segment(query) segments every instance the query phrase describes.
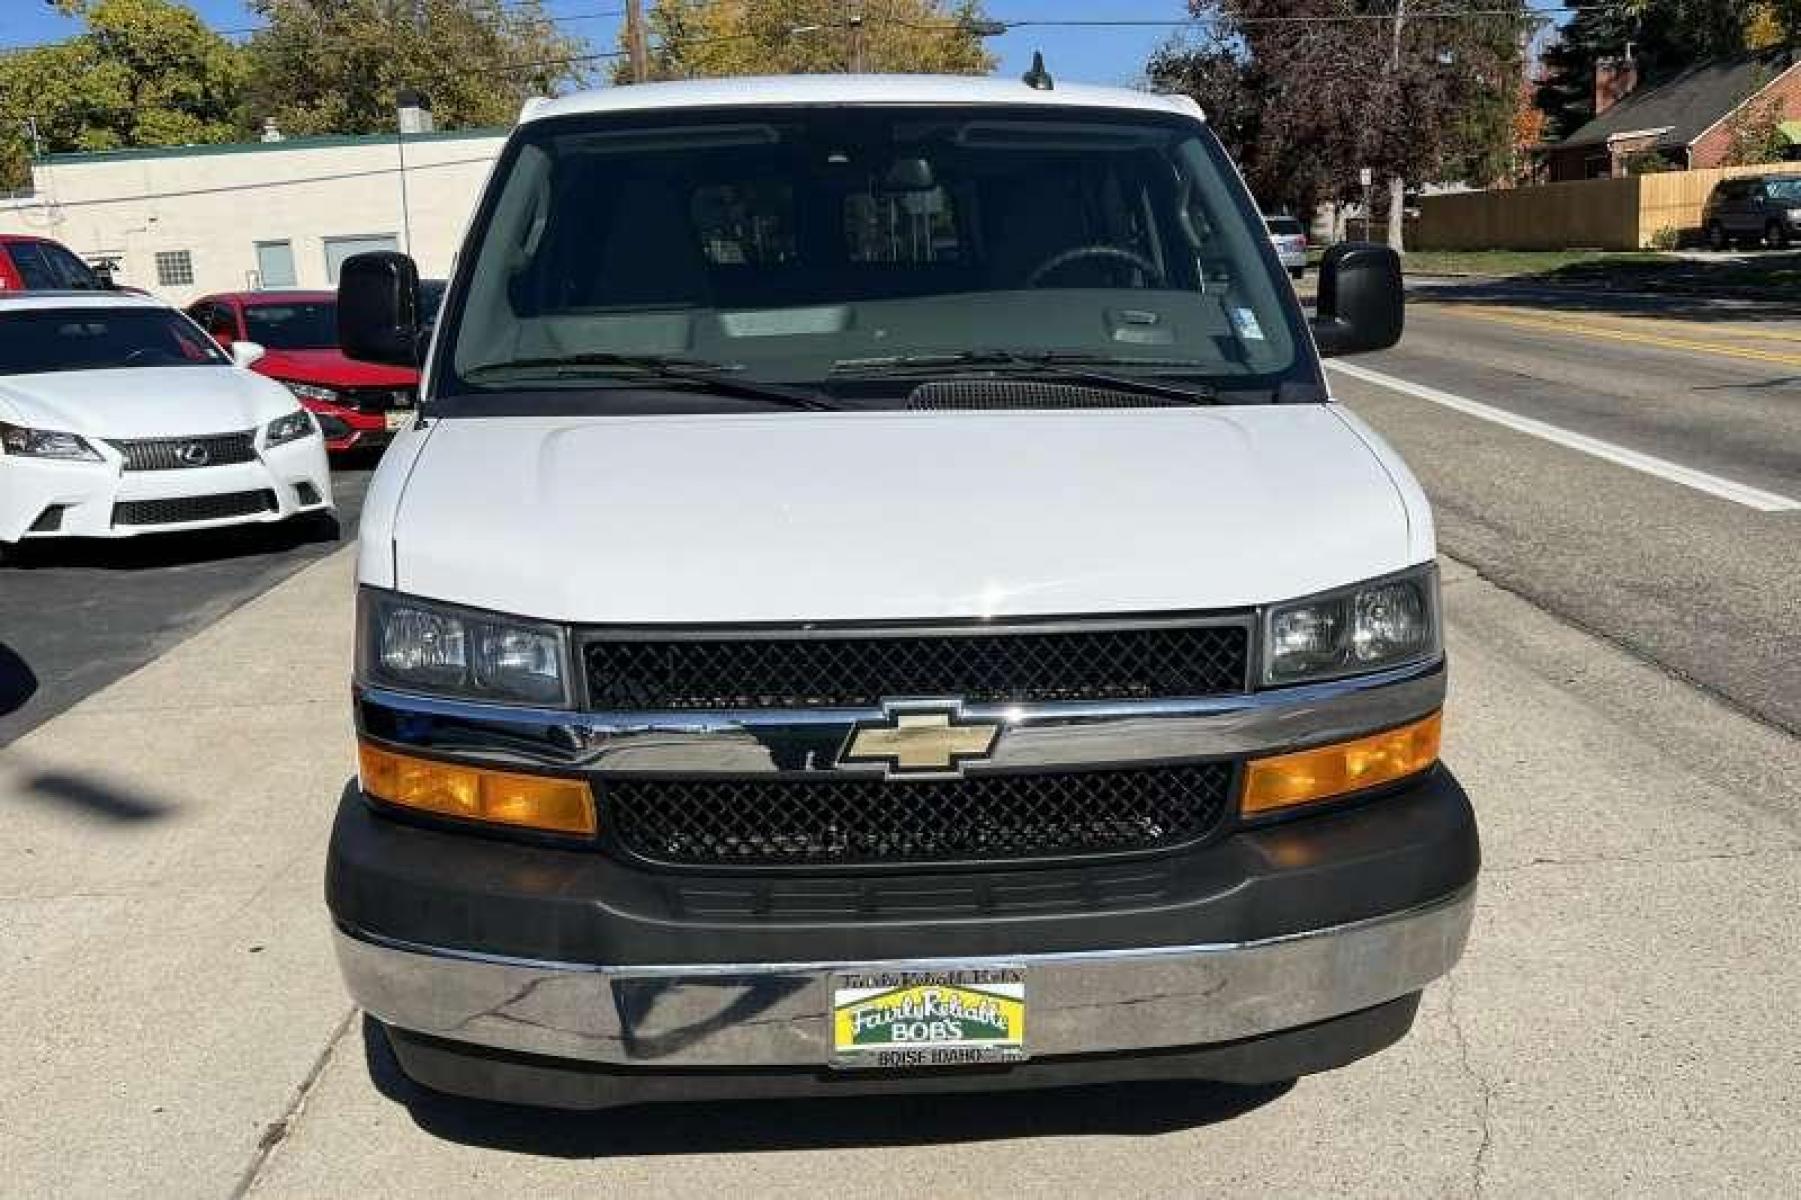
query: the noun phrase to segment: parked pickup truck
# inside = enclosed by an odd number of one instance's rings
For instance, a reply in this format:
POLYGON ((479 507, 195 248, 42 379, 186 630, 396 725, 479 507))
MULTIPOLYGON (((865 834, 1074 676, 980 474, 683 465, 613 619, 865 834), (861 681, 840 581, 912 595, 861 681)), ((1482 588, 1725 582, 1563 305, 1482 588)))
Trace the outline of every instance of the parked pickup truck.
POLYGON ((1331 397, 1319 356, 1393 345, 1403 323, 1398 259, 1383 247, 1339 245, 1325 255, 1310 326, 1232 162, 1188 99, 987 79, 816 77, 627 86, 528 105, 475 215, 426 355, 415 265, 395 253, 350 259, 340 282, 340 341, 353 358, 423 367, 420 415, 397 435, 368 492, 360 540, 355 712, 360 761, 331 834, 326 889, 343 974, 413 1080, 442 1092, 574 1108, 651 1100, 987 1089, 1174 1077, 1260 1083, 1338 1067, 1402 1038, 1425 986, 1454 965, 1466 939, 1480 852, 1470 802, 1438 758, 1445 673, 1432 515, 1394 451, 1331 397))

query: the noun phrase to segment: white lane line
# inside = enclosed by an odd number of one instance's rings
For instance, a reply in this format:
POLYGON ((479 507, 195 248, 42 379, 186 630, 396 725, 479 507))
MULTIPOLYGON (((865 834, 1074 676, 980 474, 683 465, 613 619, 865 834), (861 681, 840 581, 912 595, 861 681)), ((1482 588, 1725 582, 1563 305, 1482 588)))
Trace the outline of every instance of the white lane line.
POLYGON ((1441 390, 1421 385, 1361 366, 1333 360, 1327 364, 1331 370, 1533 436, 1763 512, 1801 511, 1801 500, 1770 492, 1572 431, 1441 390))

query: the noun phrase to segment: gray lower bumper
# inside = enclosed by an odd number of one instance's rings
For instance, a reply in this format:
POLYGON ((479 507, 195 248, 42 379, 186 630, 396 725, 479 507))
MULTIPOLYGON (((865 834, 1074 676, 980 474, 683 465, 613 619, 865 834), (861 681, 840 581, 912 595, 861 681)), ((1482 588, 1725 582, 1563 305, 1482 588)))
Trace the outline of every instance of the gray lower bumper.
POLYGON ((1418 990, 1450 969, 1463 951, 1473 911, 1474 886, 1426 906, 1362 922, 1255 942, 969 960, 609 968, 576 964, 499 959, 384 941, 339 929, 336 950, 351 993, 367 1013, 392 1026, 463 1043, 611 1065, 672 1068, 816 1066, 829 1060, 829 977, 834 970, 1024 966, 1027 980, 1027 1051, 1034 1056, 1060 1056, 1205 1045, 1272 1033, 1365 1009, 1418 990))

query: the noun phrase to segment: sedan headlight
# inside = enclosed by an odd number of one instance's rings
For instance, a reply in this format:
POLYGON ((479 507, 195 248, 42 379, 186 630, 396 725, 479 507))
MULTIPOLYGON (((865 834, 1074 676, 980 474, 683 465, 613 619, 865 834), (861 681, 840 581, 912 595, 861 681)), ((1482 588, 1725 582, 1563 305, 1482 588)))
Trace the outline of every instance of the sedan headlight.
POLYGON ((75 433, 28 428, 0 422, 0 453, 25 457, 98 462, 102 460, 100 454, 84 439, 75 433))
POLYGON ((499 702, 568 706, 566 633, 561 627, 382 592, 359 592, 359 678, 371 685, 499 702))
POLYGON ((272 447, 311 436, 316 431, 317 427, 311 414, 304 410, 297 410, 271 421, 266 428, 265 446, 272 447))
POLYGON ((299 399, 334 404, 341 402, 341 394, 334 388, 288 380, 278 380, 299 399))
POLYGON ((1299 601, 1272 607, 1265 617, 1264 683, 1278 685, 1329 679, 1384 669, 1433 658, 1441 652, 1437 567, 1429 566, 1299 601))

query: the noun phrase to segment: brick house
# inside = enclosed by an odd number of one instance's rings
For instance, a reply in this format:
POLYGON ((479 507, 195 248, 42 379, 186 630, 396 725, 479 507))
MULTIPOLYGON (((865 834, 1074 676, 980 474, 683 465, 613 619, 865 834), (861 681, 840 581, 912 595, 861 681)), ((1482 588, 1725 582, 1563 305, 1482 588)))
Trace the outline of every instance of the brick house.
POLYGON ((1792 50, 1777 50, 1694 66, 1655 86, 1638 87, 1637 66, 1632 58, 1604 60, 1596 65, 1595 117, 1563 140, 1544 146, 1548 180, 1555 182, 1627 175, 1630 159, 1648 153, 1658 153, 1685 169, 1705 169, 1720 166, 1733 137, 1729 117, 1747 105, 1777 100, 1791 141, 1791 158, 1801 153, 1801 141, 1793 133, 1801 119, 1801 57, 1792 50))

